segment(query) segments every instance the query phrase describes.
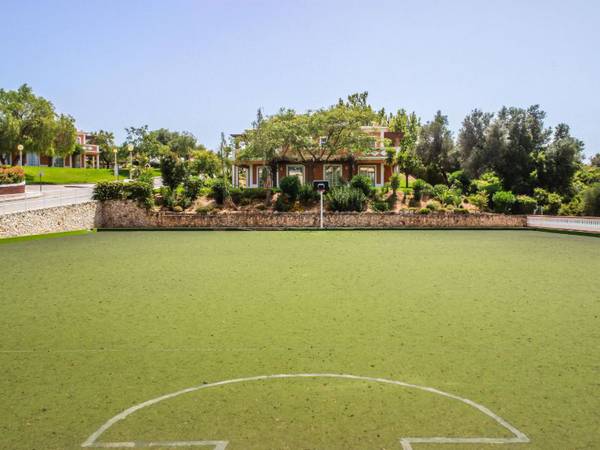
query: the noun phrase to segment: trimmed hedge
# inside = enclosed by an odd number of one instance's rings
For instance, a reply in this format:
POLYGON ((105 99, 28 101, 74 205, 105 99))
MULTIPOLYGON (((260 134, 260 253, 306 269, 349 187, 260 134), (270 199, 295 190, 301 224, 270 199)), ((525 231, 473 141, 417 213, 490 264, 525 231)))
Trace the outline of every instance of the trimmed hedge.
POLYGON ((153 189, 151 185, 147 183, 136 181, 126 183, 121 181, 111 181, 109 182, 98 182, 94 188, 92 198, 97 201, 118 200, 131 200, 135 201, 141 206, 148 208, 153 205, 153 189))

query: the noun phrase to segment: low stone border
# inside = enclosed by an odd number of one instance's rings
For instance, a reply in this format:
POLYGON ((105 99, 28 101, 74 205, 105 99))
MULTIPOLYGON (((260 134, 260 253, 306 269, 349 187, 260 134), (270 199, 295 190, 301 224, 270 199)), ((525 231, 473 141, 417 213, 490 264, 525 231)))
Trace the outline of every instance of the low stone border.
POLYGON ((101 223, 101 208, 97 202, 92 201, 84 203, 18 212, 0 215, 0 237, 15 237, 41 234, 67 232, 70 231, 87 230, 95 228, 97 223, 101 223))
MULTIPOLYGON (((111 201, 102 203, 101 223, 96 226, 100 228, 189 228, 212 229, 274 229, 319 228, 319 214, 315 212, 290 212, 286 213, 255 211, 237 211, 206 214, 147 211, 130 202, 111 201)), ((464 214, 454 213, 432 213, 425 215, 412 212, 402 213, 375 213, 371 212, 357 213, 336 213, 328 212, 323 215, 325 228, 489 228, 523 228, 527 226, 526 216, 513 216, 483 213, 464 214)))

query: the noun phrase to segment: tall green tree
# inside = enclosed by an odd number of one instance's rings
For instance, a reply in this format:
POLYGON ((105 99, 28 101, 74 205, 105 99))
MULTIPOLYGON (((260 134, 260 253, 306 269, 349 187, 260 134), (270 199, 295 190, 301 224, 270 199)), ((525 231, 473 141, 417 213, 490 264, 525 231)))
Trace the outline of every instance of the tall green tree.
POLYGON ((409 175, 414 175, 423 165, 421 160, 416 152, 416 148, 420 132, 421 126, 420 120, 413 111, 409 116, 404 109, 400 109, 396 114, 391 116, 388 121, 388 126, 392 132, 400 133, 399 148, 393 159, 399 170, 405 175, 406 187, 408 187, 408 183, 409 175))
POLYGON ((443 115, 439 110, 432 121, 428 122, 421 128, 416 151, 424 165, 427 172, 427 178, 430 183, 435 183, 442 181, 447 185, 449 173, 458 168, 458 161, 454 149, 454 143, 451 132, 448 127, 448 117, 443 115))
POLYGON ((0 154, 5 155, 2 162, 6 162, 6 155, 16 150, 17 145, 21 144, 25 147, 25 151, 50 156, 58 155, 63 156, 70 154, 75 150, 76 132, 73 117, 57 114, 51 102, 40 96, 36 96, 29 85, 24 84, 15 91, 7 91, 0 88, 0 154))
POLYGON ((490 145, 487 150, 491 153, 490 158, 493 162, 493 169, 501 178, 506 189, 518 193, 531 193, 535 184, 534 174, 535 164, 535 156, 544 150, 552 133, 551 129, 544 127, 545 112, 540 109, 539 105, 534 105, 526 109, 518 108, 502 108, 493 123, 494 145, 490 145))
POLYGON ((68 115, 60 114, 62 115, 57 116, 55 123, 54 136, 52 146, 48 154, 52 156, 67 156, 71 154, 75 151, 77 139, 77 132, 74 118, 68 115))
POLYGON ((492 162, 490 153, 486 151, 486 134, 494 114, 484 112, 478 109, 474 109, 463 121, 457 139, 457 144, 458 156, 461 165, 470 177, 474 178, 478 177, 492 167, 492 162))
POLYGON ((194 175, 200 175, 211 178, 215 177, 219 172, 221 165, 221 161, 218 155, 211 151, 204 148, 200 148, 192 152, 191 160, 189 164, 191 171, 194 175))
POLYGON ((113 148, 115 148, 115 142, 113 133, 105 130, 100 130, 92 133, 91 142, 93 144, 98 145, 100 152, 100 158, 101 164, 105 167, 109 167, 112 165, 114 157, 113 154, 113 148))
POLYGON ((564 124, 559 124, 556 128, 554 135, 553 142, 535 155, 535 174, 537 185, 552 192, 557 192, 564 195, 570 193, 574 175, 581 166, 584 146, 583 142, 571 136, 568 125, 564 124))
POLYGON ((590 158, 590 163, 592 166, 599 167, 600 169, 600 153, 598 153, 596 154, 590 158))

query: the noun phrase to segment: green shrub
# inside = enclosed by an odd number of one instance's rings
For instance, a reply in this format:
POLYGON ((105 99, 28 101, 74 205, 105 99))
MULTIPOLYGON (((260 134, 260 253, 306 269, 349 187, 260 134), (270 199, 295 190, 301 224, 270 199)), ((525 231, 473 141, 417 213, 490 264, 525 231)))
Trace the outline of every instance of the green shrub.
MULTIPOLYGON (((278 195, 274 205, 274 209, 279 212, 286 212, 290 210, 292 206, 292 203, 286 194, 282 193, 283 194, 278 195)), ((297 177, 289 177, 292 178, 296 178, 297 180, 297 177)))
POLYGON ((482 174, 480 178, 472 181, 471 184, 471 191, 476 192, 483 191, 491 196, 502 189, 502 183, 499 177, 492 171, 489 171, 482 174))
POLYGON ((436 197, 440 202, 444 206, 452 205, 457 207, 461 205, 462 201, 461 196, 459 192, 453 189, 446 189, 448 190, 443 190, 439 192, 439 193, 436 197))
POLYGON ((389 179, 390 187, 391 188, 393 193, 395 194, 400 187, 401 182, 401 178, 399 174, 398 173, 394 173, 389 179))
POLYGON ((94 188, 92 198, 99 201, 116 200, 131 200, 135 201, 141 206, 148 208, 153 205, 153 198, 154 190, 150 184, 137 181, 134 181, 127 183, 120 181, 113 181, 109 182, 98 182, 94 188))
POLYGON ((329 191, 327 195, 327 200, 328 208, 333 211, 363 211, 365 207, 367 198, 363 192, 356 188, 348 186, 338 186, 329 191))
POLYGON ((498 191, 493 195, 492 199, 495 212, 500 213, 508 214, 511 212, 516 201, 516 198, 512 192, 508 191, 498 191))
POLYGON ((235 204, 239 204, 240 203, 242 198, 243 198, 243 191, 244 189, 237 187, 231 187, 229 190, 229 195, 231 199, 235 204))
POLYGON ((132 200, 137 202, 141 206, 148 208, 153 205, 153 197, 154 191, 152 185, 148 183, 139 181, 132 181, 123 185, 122 195, 124 199, 132 200))
POLYGON ((350 185, 352 188, 360 190, 363 194, 367 197, 371 196, 373 187, 371 179, 367 176, 363 175, 355 175, 351 180, 350 185))
POLYGON ((431 185, 422 179, 418 179, 413 182, 412 186, 413 194, 413 199, 418 202, 422 199, 423 195, 430 195, 433 189, 431 185))
POLYGON ((312 185, 308 184, 303 184, 300 188, 298 197, 300 202, 304 205, 311 204, 319 199, 319 193, 314 189, 312 185))
POLYGON ((243 198, 247 198, 253 200, 265 200, 266 198, 267 193, 268 189, 262 188, 258 187, 260 188, 246 188, 242 189, 242 196, 243 198))
POLYGON ((583 196, 583 200, 584 206, 583 211, 585 215, 594 216, 600 216, 600 183, 593 185, 584 192, 583 196))
POLYGON ((487 211, 489 208, 489 196, 487 192, 484 191, 480 191, 471 195, 467 198, 468 202, 476 207, 481 211, 487 211))
POLYGON ((172 211, 176 212, 178 213, 183 212, 183 207, 179 205, 175 205, 172 209, 172 211))
POLYGON ((130 168, 129 178, 136 181, 145 182, 153 185, 154 179, 154 171, 150 168, 146 168, 142 166, 137 165, 130 168))
POLYGON ((180 184, 183 182, 186 176, 186 165, 177 154, 169 151, 162 155, 160 161, 160 167, 163 184, 170 187, 173 191, 180 184))
POLYGON ((418 210, 418 214, 426 215, 431 213, 431 210, 428 208, 425 207, 418 210))
POLYGON ((93 190, 92 198, 97 201, 118 200, 124 199, 123 198, 124 183, 119 181, 103 181, 96 184, 93 190))
POLYGON ((443 184, 436 184, 432 189, 432 197, 440 201, 441 201, 441 197, 447 192, 449 191, 449 187, 443 184))
POLYGON ((542 206, 546 206, 548 203, 548 198, 549 192, 542 188, 537 187, 535 188, 534 189, 534 197, 538 204, 538 205, 542 206))
POLYGON ((190 176, 185 179, 184 183, 184 187, 185 195, 193 201, 199 197, 203 184, 202 180, 199 178, 190 176))
POLYGON ((560 208, 558 214, 565 216, 578 216, 584 214, 585 206, 583 198, 583 195, 578 195, 573 197, 569 203, 563 203, 560 208))
POLYGON ((427 203, 425 207, 432 211, 438 211, 443 208, 439 201, 431 201, 427 203))
POLYGON ((519 214, 533 214, 537 207, 537 202, 535 198, 525 195, 518 195, 516 197, 515 212, 519 214))
POLYGON ((558 214, 562 203, 562 199, 560 195, 556 193, 549 193, 547 197, 547 203, 544 209, 544 213, 554 215, 558 214))
POLYGON ((464 170, 458 170, 450 174, 448 178, 448 182, 451 187, 455 189, 461 193, 467 194, 470 188, 471 184, 471 179, 464 170))
POLYGON ((469 210, 465 208, 459 207, 455 208, 454 208, 453 212, 457 214, 469 214, 469 210))
POLYGON ((283 193, 288 196, 289 200, 293 203, 297 200, 301 185, 299 178, 295 176, 286 176, 281 179, 279 185, 280 188, 283 193))
POLYGON ((371 205, 371 206, 374 211, 381 212, 385 212, 390 210, 390 206, 387 200, 374 200, 371 205))
POLYGON ((231 188, 227 180, 222 178, 218 178, 213 181, 211 188, 211 196, 213 197, 217 204, 223 204, 230 196, 229 192, 231 188))
POLYGON ((16 167, 8 166, 0 166, 0 185, 5 184, 15 184, 23 182, 25 179, 25 173, 22 167, 14 166, 16 167))

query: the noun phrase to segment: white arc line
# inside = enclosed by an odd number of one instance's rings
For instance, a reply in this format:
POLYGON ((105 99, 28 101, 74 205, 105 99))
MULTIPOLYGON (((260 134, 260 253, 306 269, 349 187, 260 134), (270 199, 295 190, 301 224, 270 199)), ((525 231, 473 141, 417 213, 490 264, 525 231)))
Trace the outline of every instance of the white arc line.
MULTIPOLYGON (((399 439, 403 450, 413 450, 412 443, 434 443, 497 444, 526 443, 530 442, 529 438, 522 432, 486 407, 471 400, 430 387, 417 385, 388 379, 344 374, 322 373, 302 373, 300 374, 282 374, 266 375, 234 379, 205 384, 188 388, 158 397, 133 406, 112 417, 86 439, 81 447, 104 448, 124 448, 153 447, 160 446, 161 442, 97 442, 98 438, 113 425, 139 410, 163 401, 185 394, 208 388, 238 383, 273 379, 292 378, 334 378, 358 380, 395 385, 428 392, 459 401, 476 409, 491 418, 501 426, 511 432, 515 436, 508 438, 482 437, 456 438, 448 437, 403 437, 399 439)), ((172 446, 189 446, 210 445, 214 446, 214 450, 225 450, 228 441, 197 441, 178 441, 168 442, 172 446)))

